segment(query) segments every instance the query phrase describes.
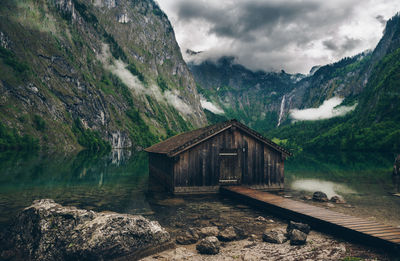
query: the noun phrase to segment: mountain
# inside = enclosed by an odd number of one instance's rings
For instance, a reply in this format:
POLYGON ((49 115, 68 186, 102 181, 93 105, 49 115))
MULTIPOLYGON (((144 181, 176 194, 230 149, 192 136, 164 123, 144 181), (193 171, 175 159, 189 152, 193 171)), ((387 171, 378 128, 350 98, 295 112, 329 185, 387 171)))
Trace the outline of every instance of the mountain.
POLYGON ((358 104, 355 110, 346 116, 320 121, 300 122, 271 131, 269 135, 280 138, 293 148, 300 147, 310 150, 377 150, 399 152, 400 147, 400 51, 400 16, 396 15, 388 21, 382 38, 375 49, 363 63, 353 63, 344 67, 351 66, 359 69, 351 71, 353 79, 365 79, 345 84, 342 89, 349 92, 348 100, 357 100, 358 104))
MULTIPOLYGON (((268 130, 277 126, 279 118, 278 112, 280 108, 283 95, 293 90, 295 83, 304 77, 304 75, 291 75, 284 72, 268 72, 260 71, 254 72, 235 62, 234 57, 222 57, 215 61, 206 60, 198 64, 190 61, 188 65, 198 85, 198 90, 205 98, 224 111, 225 117, 230 118, 237 118, 247 125, 262 131, 268 130)), ((199 54, 191 52, 191 56, 199 54)))
POLYGON ((167 17, 153 0, 132 1, 128 0, 4 0, 0 6, 0 119, 0 148, 40 147, 52 150, 72 151, 84 147, 94 149, 111 146, 115 148, 146 146, 161 139, 179 132, 205 125, 207 121, 201 106, 195 82, 183 59, 171 25, 167 17))
MULTIPOLYGON (((309 75, 301 77, 294 75, 260 72, 250 72, 257 76, 263 75, 252 82, 262 81, 266 75, 277 75, 293 81, 287 81, 285 86, 282 81, 266 82, 262 90, 274 90, 277 94, 274 99, 268 100, 270 93, 266 91, 254 91, 246 78, 242 82, 231 80, 242 76, 239 71, 231 70, 232 65, 227 66, 219 62, 205 61, 199 64, 190 64, 189 66, 199 84, 198 90, 205 95, 209 102, 213 102, 224 110, 226 115, 231 115, 229 108, 237 106, 236 102, 245 109, 250 107, 255 115, 266 114, 271 116, 264 122, 260 118, 237 114, 241 121, 248 122, 258 130, 286 146, 298 149, 319 150, 376 150, 399 151, 400 147, 400 98, 399 56, 400 48, 400 16, 396 15, 388 21, 382 38, 374 50, 364 52, 353 57, 348 57, 332 64, 314 67, 309 75), (329 102, 332 106, 326 117, 318 116, 312 121, 305 121, 301 117, 296 118, 294 112, 305 115, 309 118, 319 111, 326 110, 329 102), (241 89, 242 93, 229 92, 231 99, 226 99, 226 94, 218 92, 225 83, 224 89, 241 89), (211 77, 208 73, 210 65, 226 73, 211 77), (238 82, 239 86, 231 87, 238 82), (246 99, 251 102, 245 103, 246 99), (292 121, 297 118, 297 122, 292 121)), ((248 70, 239 65, 234 66, 244 70, 248 70)))

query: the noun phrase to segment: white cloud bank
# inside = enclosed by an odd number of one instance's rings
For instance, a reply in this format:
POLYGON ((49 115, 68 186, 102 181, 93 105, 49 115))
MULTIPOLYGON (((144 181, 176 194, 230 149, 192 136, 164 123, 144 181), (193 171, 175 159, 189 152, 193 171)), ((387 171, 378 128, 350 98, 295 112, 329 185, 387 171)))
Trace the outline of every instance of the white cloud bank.
POLYGON ((356 108, 357 104, 350 106, 339 106, 343 101, 345 99, 338 97, 334 97, 328 100, 325 100, 321 106, 317 108, 310 108, 301 110, 297 109, 290 110, 290 117, 295 120, 304 121, 310 121, 328 119, 335 117, 342 116, 352 111, 356 108))
POLYGON ((218 114, 220 115, 224 114, 224 111, 216 105, 206 100, 205 98, 201 97, 200 99, 201 105, 203 108, 208 110, 214 113, 214 114, 218 114))

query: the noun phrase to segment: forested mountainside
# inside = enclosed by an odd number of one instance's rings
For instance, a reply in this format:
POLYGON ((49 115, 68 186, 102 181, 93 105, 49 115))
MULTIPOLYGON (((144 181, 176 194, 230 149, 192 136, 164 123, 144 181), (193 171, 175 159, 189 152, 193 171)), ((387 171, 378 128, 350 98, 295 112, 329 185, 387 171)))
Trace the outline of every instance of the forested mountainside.
MULTIPOLYGON (((269 130, 276 127, 278 123, 281 100, 284 95, 292 91, 295 87, 296 82, 303 78, 302 74, 292 75, 288 74, 283 71, 278 73, 274 72, 252 71, 239 64, 235 64, 234 57, 222 57, 216 61, 211 61, 207 60, 199 64, 189 62, 188 65, 194 76, 198 85, 198 91, 208 100, 223 110, 225 118, 236 118, 251 127, 261 131, 269 130)), ((196 55, 193 51, 191 55, 196 55)))
MULTIPOLYGON (((399 116, 400 100, 400 69, 399 65, 400 39, 400 16, 396 15, 388 21, 382 38, 376 48, 372 51, 367 51, 356 56, 343 59, 338 62, 320 67, 311 74, 302 78, 297 75, 285 75, 289 79, 295 79, 285 85, 278 81, 266 83, 262 91, 254 92, 255 86, 250 84, 232 88, 230 78, 235 79, 236 75, 224 74, 222 82, 220 77, 201 79, 209 61, 198 64, 190 64, 191 69, 199 85, 199 89, 209 101, 223 109, 226 115, 231 115, 230 108, 243 107, 245 112, 250 107, 254 113, 269 115, 268 123, 263 123, 256 117, 250 117, 237 114, 239 119, 249 124, 270 137, 279 138, 283 145, 299 149, 303 148, 308 149, 367 150, 385 150, 396 151, 400 150, 400 120, 399 116), (343 116, 324 120, 306 121, 293 121, 292 116, 293 109, 317 108, 332 97, 340 97, 344 99, 341 105, 352 106, 355 110, 343 116), (268 106, 260 106, 255 103, 246 103, 243 97, 250 96, 255 100, 264 101, 270 97, 272 88, 276 94, 268 106), (241 89, 242 93, 236 93, 234 89, 241 89), (230 91, 221 92, 222 88, 230 91)), ((212 63, 221 71, 228 71, 219 63, 212 63)))
POLYGON ((194 80, 185 63, 176 42, 173 29, 167 17, 153 0, 130 1, 125 0, 3 0, 0 6, 0 118, 0 148, 40 147, 52 150, 63 150, 70 151, 82 148, 98 149, 111 146, 115 148, 142 147, 179 132, 205 125, 207 121, 202 109, 194 80))

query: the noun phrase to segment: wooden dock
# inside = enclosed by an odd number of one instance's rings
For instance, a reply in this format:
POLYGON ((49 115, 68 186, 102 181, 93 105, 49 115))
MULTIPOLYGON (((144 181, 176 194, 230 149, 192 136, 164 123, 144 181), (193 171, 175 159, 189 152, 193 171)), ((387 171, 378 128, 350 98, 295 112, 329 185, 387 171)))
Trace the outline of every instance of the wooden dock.
POLYGON ((366 244, 387 248, 391 250, 400 251, 400 228, 396 228, 392 226, 386 225, 356 217, 351 216, 308 204, 296 201, 266 192, 259 191, 241 186, 225 186, 221 188, 221 193, 245 201, 249 203, 288 220, 292 220, 304 222, 308 224, 314 229, 318 230, 344 238, 354 240, 366 244))

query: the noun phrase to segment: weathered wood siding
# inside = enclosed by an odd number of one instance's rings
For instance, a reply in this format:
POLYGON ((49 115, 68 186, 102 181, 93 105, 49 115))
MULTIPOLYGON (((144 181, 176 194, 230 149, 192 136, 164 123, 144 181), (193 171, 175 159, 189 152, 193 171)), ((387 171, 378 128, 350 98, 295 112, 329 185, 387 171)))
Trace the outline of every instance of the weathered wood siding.
POLYGON ((283 172, 283 159, 282 154, 260 141, 247 134, 239 129, 228 129, 180 154, 178 159, 174 162, 174 168, 175 192, 180 187, 184 188, 197 187, 207 187, 214 188, 219 185, 220 167, 220 158, 219 154, 221 150, 230 149, 237 149, 238 153, 237 158, 242 175, 241 180, 241 184, 249 185, 254 188, 265 189, 279 189, 283 188, 284 179, 283 172))
POLYGON ((154 182, 159 184, 163 186, 167 191, 173 192, 174 185, 173 174, 174 158, 170 158, 165 155, 161 154, 153 153, 149 153, 149 176, 150 182, 154 182))

